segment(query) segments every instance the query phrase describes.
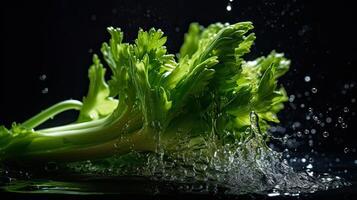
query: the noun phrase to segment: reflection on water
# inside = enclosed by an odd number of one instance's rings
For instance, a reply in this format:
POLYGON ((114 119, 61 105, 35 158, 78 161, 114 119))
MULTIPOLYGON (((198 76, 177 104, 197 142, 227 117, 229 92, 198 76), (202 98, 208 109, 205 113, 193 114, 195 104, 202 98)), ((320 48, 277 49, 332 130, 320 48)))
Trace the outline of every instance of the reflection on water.
MULTIPOLYGON (((255 137, 248 141, 238 149, 229 145, 212 147, 210 152, 192 151, 179 151, 170 155, 156 154, 131 153, 127 155, 110 158, 98 161, 89 161, 73 163, 64 166, 49 162, 41 173, 33 174, 19 170, 10 172, 3 169, 1 183, 3 191, 22 193, 91 194, 141 194, 145 195, 162 194, 169 192, 191 193, 236 195, 251 194, 258 194, 270 196, 277 196, 282 195, 297 196, 301 194, 312 193, 320 190, 337 189, 351 184, 339 177, 317 170, 322 169, 326 162, 305 163, 306 158, 300 158, 301 162, 293 162, 283 158, 283 154, 272 150, 261 144, 261 135, 257 121, 257 116, 252 113, 250 130, 255 137), (291 167, 288 162, 297 166, 298 172, 291 167)), ((354 163, 350 163, 352 172, 354 163)))
MULTIPOLYGON (((296 173, 292 172, 284 163, 276 168, 272 169, 269 173, 278 173, 274 175, 271 174, 264 179, 259 179, 265 176, 260 175, 252 177, 257 174, 246 174, 240 173, 232 175, 232 177, 222 182, 218 182, 214 180, 199 181, 194 178, 188 178, 187 176, 185 181, 163 179, 158 177, 128 176, 111 176, 98 173, 99 169, 94 167, 94 165, 87 169, 87 174, 81 174, 70 172, 56 171, 56 172, 62 174, 57 176, 50 173, 39 175, 39 178, 32 176, 26 177, 23 172, 15 178, 9 178, 3 170, 0 183, 1 191, 31 194, 47 194, 51 193, 58 194, 68 194, 72 195, 85 194, 93 195, 104 194, 132 194, 139 195, 170 194, 221 194, 242 195, 246 193, 252 193, 269 196, 286 195, 294 196, 309 193, 319 189, 338 188, 349 184, 335 176, 324 173, 311 176, 306 172, 296 173), (258 185, 252 187, 253 183, 258 185), (291 174, 284 174, 284 171, 291 174), (241 177, 241 181, 236 179, 241 177), (268 182, 273 180, 273 184, 268 182), (260 191, 258 189, 266 189, 260 191), (254 182, 248 182, 249 180, 254 182)), ((349 165, 342 167, 349 169, 349 173, 356 175, 357 171, 356 165, 352 162, 344 161, 342 163, 349 165)), ((316 168, 323 168, 324 163, 317 160, 317 164, 316 168)), ((342 168, 338 164, 332 168, 335 169, 342 168)), ((267 172, 269 169, 264 169, 263 171, 267 172)), ((251 173, 253 170, 245 170, 251 173)), ((256 169, 254 173, 259 172, 256 169)), ((227 173, 225 177, 230 176, 227 173)), ((354 176, 355 180, 357 176, 354 176)))

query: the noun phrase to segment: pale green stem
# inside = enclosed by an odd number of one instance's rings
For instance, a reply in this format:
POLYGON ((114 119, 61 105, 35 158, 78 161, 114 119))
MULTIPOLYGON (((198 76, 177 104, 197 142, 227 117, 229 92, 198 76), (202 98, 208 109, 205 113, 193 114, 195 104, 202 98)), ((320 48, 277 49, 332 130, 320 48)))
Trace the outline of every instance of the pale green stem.
POLYGON ((62 112, 70 110, 80 110, 82 107, 82 102, 75 100, 67 100, 58 103, 50 107, 31 118, 26 121, 22 123, 22 126, 31 129, 35 128, 49 119, 51 119, 58 114, 62 113, 62 112))
POLYGON ((42 133, 47 133, 63 131, 71 130, 75 130, 94 127, 101 125, 106 123, 105 122, 109 116, 106 117, 101 119, 99 119, 92 121, 78 123, 65 125, 61 126, 54 127, 38 130, 37 131, 37 132, 42 133))

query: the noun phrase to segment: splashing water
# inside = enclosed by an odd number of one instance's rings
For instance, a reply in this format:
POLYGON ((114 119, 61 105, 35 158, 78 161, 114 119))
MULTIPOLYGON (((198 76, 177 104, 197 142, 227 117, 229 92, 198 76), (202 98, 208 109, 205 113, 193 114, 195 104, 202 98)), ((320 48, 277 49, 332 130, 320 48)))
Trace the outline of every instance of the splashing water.
MULTIPOLYGON (((261 194, 269 196, 288 195, 295 196, 305 193, 311 193, 316 191, 337 188, 350 184, 337 176, 333 176, 326 173, 318 175, 314 174, 312 165, 308 164, 305 171, 297 172, 288 164, 287 160, 283 159, 283 154, 270 149, 263 141, 258 122, 258 117, 253 111, 250 116, 251 124, 249 131, 253 137, 238 147, 228 144, 218 147, 214 141, 207 141, 208 148, 204 148, 193 151, 179 151, 169 154, 164 152, 156 153, 142 153, 132 152, 126 155, 117 156, 97 161, 86 161, 73 163, 62 166, 52 162, 47 164, 44 169, 47 173, 42 181, 35 179, 26 171, 16 171, 18 177, 10 179, 11 173, 0 168, 1 179, 0 186, 3 190, 11 192, 40 193, 85 194, 111 193, 120 191, 119 194, 132 190, 132 185, 143 184, 142 194, 160 193, 168 189, 159 189, 162 185, 167 186, 170 182, 172 190, 189 193, 196 192, 200 193, 237 195, 250 194, 261 194), (78 177, 73 180, 64 180, 60 177, 56 177, 52 180, 48 180, 49 174, 68 174, 68 170, 71 177, 78 177), (135 182, 124 187, 122 186, 123 182, 135 182), (113 180, 119 178, 119 183, 113 184, 113 180), (127 180, 120 177, 133 177, 127 180), (84 181, 79 177, 85 175, 84 181), (141 177, 146 179, 138 179, 134 177, 141 177), (67 169, 62 172, 61 167, 67 169), (160 186, 152 188, 155 184, 160 186), (101 182, 101 177, 106 179, 101 182)), ((307 162, 304 157, 301 162, 307 162)), ((135 188, 135 193, 139 192, 135 188)))
POLYGON ((315 175, 310 166, 307 171, 297 172, 288 165, 287 161, 283 158, 281 153, 269 149, 266 145, 262 145, 262 134, 259 128, 258 117, 253 111, 250 118, 251 120, 251 130, 254 137, 238 148, 228 144, 223 146, 214 146, 214 142, 206 144, 212 146, 208 149, 214 149, 210 152, 204 151, 182 152, 168 155, 162 154, 158 155, 137 153, 133 152, 127 155, 98 161, 88 161, 71 164, 69 167, 73 170, 81 173, 110 176, 125 176, 132 175, 148 177, 153 180, 165 181, 169 181, 177 183, 206 183, 195 187, 181 187, 177 189, 187 192, 197 191, 198 186, 200 192, 215 192, 215 188, 224 188, 224 193, 238 195, 240 194, 253 193, 265 194, 269 196, 276 196, 281 194, 297 196, 301 193, 309 193, 321 190, 325 190, 350 185, 339 177, 326 174, 322 175, 315 175), (133 161, 129 164, 122 165, 127 162, 121 161, 133 161), (209 181, 210 186, 206 185, 209 181))

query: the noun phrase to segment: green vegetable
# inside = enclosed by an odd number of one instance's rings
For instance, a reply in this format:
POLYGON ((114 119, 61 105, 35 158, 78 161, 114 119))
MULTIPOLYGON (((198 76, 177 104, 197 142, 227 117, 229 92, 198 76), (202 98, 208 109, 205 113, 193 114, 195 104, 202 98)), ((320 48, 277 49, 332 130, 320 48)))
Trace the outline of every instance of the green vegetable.
POLYGON ((168 154, 186 150, 204 149, 209 150, 212 143, 217 146, 228 144, 235 146, 242 146, 252 138, 259 138, 263 147, 267 138, 266 131, 269 127, 269 122, 279 122, 276 114, 282 109, 287 97, 285 90, 277 84, 277 79, 288 70, 290 62, 281 54, 274 52, 265 57, 260 57, 253 61, 246 61, 242 58, 248 53, 255 39, 255 35, 250 32, 253 27, 250 22, 240 22, 232 25, 217 23, 204 28, 196 23, 191 24, 177 59, 173 54, 169 54, 165 46, 166 38, 161 30, 151 29, 147 31, 139 30, 137 38, 133 44, 123 42, 123 32, 117 28, 108 27, 111 38, 108 43, 103 43, 101 50, 105 64, 110 68, 111 76, 109 81, 104 80, 106 70, 97 55, 93 55, 93 64, 89 69, 90 84, 88 93, 82 102, 73 100, 63 101, 47 109, 23 123, 14 123, 10 129, 0 126, 0 160, 43 161, 75 161, 89 159, 93 160, 114 155, 122 155, 133 151, 142 152, 157 152, 162 150, 168 154), (70 109, 79 110, 78 120, 70 124, 38 130, 36 127, 56 115, 70 109), (253 110, 259 117, 261 135, 255 135, 250 129, 250 115, 253 110))

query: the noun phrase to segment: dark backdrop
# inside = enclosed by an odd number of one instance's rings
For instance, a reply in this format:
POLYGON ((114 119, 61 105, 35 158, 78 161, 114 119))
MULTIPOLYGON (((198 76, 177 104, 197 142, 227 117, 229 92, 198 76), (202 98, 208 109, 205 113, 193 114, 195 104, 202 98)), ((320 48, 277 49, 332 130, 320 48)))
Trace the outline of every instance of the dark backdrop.
MULTIPOLYGON (((280 115, 283 123, 275 129, 275 134, 281 136, 288 133, 287 144, 291 149, 320 152, 328 151, 352 156, 356 155, 356 119, 355 115, 356 109, 356 72, 356 33, 355 28, 356 8, 351 1, 302 1, 252 0, 182 1, 123 1, 119 0, 97 1, 67 1, 13 1, 2 4, 1 9, 0 113, 0 123, 8 126, 14 121, 22 121, 56 102, 70 98, 81 99, 87 91, 87 69, 91 62, 91 53, 99 53, 101 43, 109 38, 105 30, 107 26, 121 27, 125 32, 126 41, 133 41, 139 27, 146 29, 152 27, 161 28, 168 37, 167 47, 172 52, 177 52, 183 39, 183 35, 190 23, 195 21, 205 25, 215 22, 234 22, 248 20, 253 21, 257 38, 253 51, 247 58, 252 58, 267 54, 273 49, 286 54, 292 61, 291 71, 281 80, 294 101, 286 104, 286 108, 280 115), (296 148, 289 143, 296 140, 304 144, 296 148), (303 81, 307 75, 311 78, 310 82, 303 81), (324 131, 328 132, 328 138, 323 136, 324 131), (318 93, 312 93, 312 88, 316 88, 318 93), (227 10, 227 5, 231 5, 231 11, 227 10), (306 128, 310 133, 304 134, 306 128), (314 110, 309 114, 310 107, 314 110), (338 117, 344 120, 339 122, 338 117), (314 116, 319 118, 314 121, 314 116), (299 132, 303 132, 301 138, 299 132), (321 123, 325 124, 322 128, 321 123)), ((67 113, 60 119, 66 121, 75 113, 67 113)))

